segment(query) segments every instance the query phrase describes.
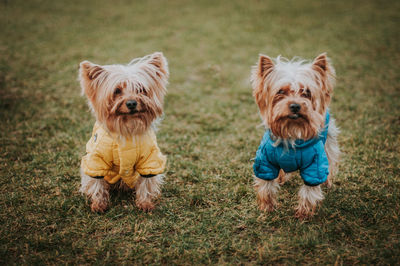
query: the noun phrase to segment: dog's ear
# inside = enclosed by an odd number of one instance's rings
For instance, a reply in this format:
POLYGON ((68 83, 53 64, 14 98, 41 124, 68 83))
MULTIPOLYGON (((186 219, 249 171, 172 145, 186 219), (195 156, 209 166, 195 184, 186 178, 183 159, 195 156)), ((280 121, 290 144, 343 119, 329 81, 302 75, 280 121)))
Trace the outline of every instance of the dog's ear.
POLYGON ((258 68, 258 73, 261 78, 265 78, 267 76, 272 72, 274 65, 274 64, 271 58, 265 55, 261 54, 259 55, 258 68))
POLYGON ((313 62, 313 69, 319 72, 324 75, 328 69, 329 67, 329 65, 327 55, 326 53, 322 53, 315 58, 313 62))
POLYGON ((315 58, 312 64, 312 69, 318 73, 320 78, 319 78, 322 84, 321 84, 324 92, 325 92, 324 100, 325 100, 327 104, 329 104, 331 95, 333 91, 333 89, 335 82, 335 70, 331 64, 329 58, 328 58, 326 53, 322 53, 315 58))
POLYGON ((80 63, 79 70, 79 77, 81 84, 82 90, 82 94, 86 94, 86 95, 89 99, 93 101, 94 99, 95 92, 95 88, 93 80, 95 80, 99 75, 105 71, 100 65, 95 64, 88 61, 83 61, 80 63))
POLYGON ((155 52, 150 56, 149 63, 153 65, 163 74, 168 78, 169 74, 168 64, 167 60, 164 56, 162 52, 155 52))
POLYGON ((253 67, 251 79, 253 90, 253 96, 259 108, 260 114, 263 121, 266 126, 267 124, 267 89, 264 84, 265 82, 265 78, 273 71, 274 65, 273 60, 269 57, 265 55, 260 54, 259 59, 257 65, 253 67))
POLYGON ((86 79, 90 81, 95 79, 100 74, 105 70, 100 66, 98 65, 85 60, 80 63, 79 72, 80 72, 80 76, 81 80, 82 78, 86 79))

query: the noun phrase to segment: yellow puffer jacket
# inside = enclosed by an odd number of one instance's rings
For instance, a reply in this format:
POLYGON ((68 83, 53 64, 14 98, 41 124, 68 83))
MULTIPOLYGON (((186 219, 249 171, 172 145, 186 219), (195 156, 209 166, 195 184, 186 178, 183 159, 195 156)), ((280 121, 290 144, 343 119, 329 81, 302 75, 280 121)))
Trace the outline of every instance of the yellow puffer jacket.
POLYGON ((86 175, 93 176, 103 176, 108 183, 113 184, 122 179, 131 188, 133 188, 140 175, 156 175, 164 172, 166 163, 166 157, 160 151, 157 145, 156 136, 152 129, 139 136, 135 136, 130 140, 125 140, 111 134, 103 128, 97 121, 94 126, 92 136, 86 146, 86 155, 82 157, 81 166, 83 171, 86 175))

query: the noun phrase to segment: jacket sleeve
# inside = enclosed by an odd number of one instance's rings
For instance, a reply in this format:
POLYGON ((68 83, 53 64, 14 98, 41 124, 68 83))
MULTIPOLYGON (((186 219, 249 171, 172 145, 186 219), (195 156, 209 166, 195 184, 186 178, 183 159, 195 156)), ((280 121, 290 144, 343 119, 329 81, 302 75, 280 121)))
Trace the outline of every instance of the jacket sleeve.
POLYGON ((328 160, 322 141, 319 141, 314 148, 314 155, 312 160, 310 164, 305 167, 300 169, 300 173, 305 185, 312 186, 316 186, 321 184, 326 181, 329 174, 329 164, 328 160))
POLYGON ((83 171, 86 175, 93 176, 104 176, 108 175, 112 166, 112 141, 111 141, 99 132, 94 132, 91 138, 86 146, 86 150, 87 154, 83 157, 81 163, 81 167, 83 171))
POLYGON ((140 175, 144 176, 145 175, 157 175, 163 173, 165 169, 166 163, 166 157, 161 152, 157 144, 155 135, 153 133, 150 140, 147 144, 145 151, 140 157, 137 163, 136 168, 140 175))
POLYGON ((267 148, 267 144, 262 142, 257 151, 253 168, 255 176, 261 179, 268 180, 272 180, 278 177, 279 173, 279 167, 274 165, 268 157, 271 157, 267 148))

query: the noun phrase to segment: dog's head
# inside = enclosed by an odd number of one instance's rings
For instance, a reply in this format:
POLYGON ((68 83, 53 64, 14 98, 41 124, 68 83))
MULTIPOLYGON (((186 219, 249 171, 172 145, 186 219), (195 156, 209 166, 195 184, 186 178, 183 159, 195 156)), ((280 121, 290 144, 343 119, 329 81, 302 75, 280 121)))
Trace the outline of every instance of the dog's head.
POLYGON ((127 137, 145 132, 155 119, 163 114, 163 102, 166 91, 166 87, 169 74, 167 60, 160 51, 145 57, 136 59, 127 65, 106 65, 102 66, 86 61, 80 62, 80 81, 83 93, 87 96, 89 104, 97 120, 111 131, 123 137, 127 137))
POLYGON ((263 123, 268 127, 275 136, 284 139, 294 140, 299 139, 307 140, 317 136, 318 132, 324 125, 326 111, 329 105, 334 84, 335 78, 335 71, 325 53, 315 58, 314 62, 309 62, 296 58, 289 60, 279 57, 274 60, 264 55, 260 55, 258 63, 253 69, 251 78, 253 90, 253 95, 258 106, 263 123))

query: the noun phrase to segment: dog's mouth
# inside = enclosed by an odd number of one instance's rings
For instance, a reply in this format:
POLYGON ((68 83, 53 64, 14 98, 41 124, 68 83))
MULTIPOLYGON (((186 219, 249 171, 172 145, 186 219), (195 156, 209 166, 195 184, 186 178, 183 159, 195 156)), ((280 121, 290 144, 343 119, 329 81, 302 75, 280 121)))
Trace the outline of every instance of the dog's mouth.
POLYGON ((302 114, 296 113, 294 114, 292 114, 288 115, 289 118, 295 120, 304 116, 300 115, 302 114))
POLYGON ((131 110, 128 112, 118 112, 117 115, 122 115, 131 116, 137 114, 143 113, 146 111, 144 110, 131 110))

